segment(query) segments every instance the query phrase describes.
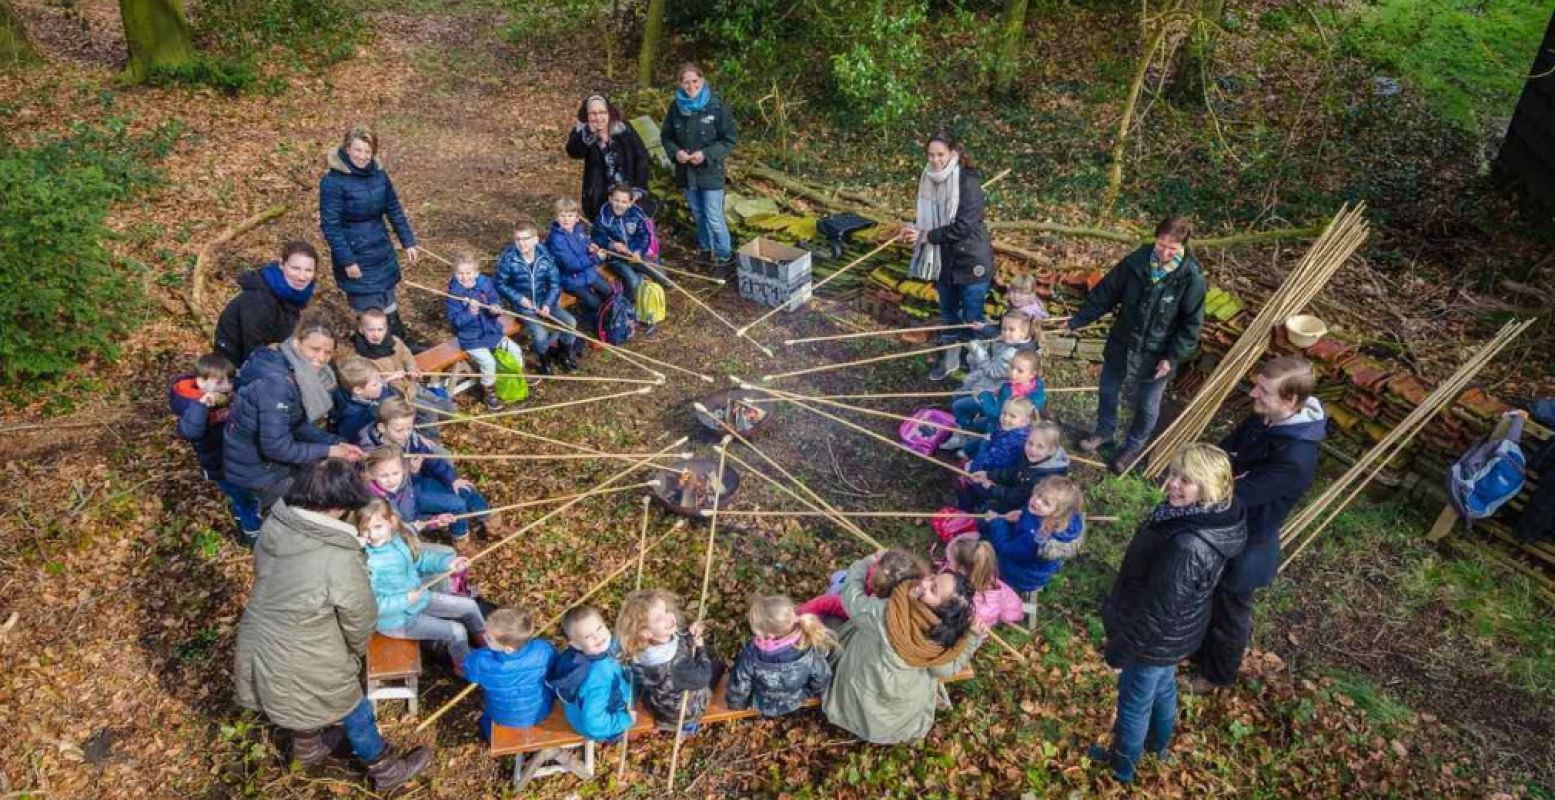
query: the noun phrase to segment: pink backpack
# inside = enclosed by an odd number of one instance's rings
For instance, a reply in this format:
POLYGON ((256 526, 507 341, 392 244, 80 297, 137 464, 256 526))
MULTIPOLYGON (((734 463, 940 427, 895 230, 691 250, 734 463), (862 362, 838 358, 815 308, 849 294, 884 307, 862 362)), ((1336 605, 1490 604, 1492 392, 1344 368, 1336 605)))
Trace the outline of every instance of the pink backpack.
MULTIPOLYGON (((931 526, 939 539, 943 543, 947 543, 958 536, 965 534, 970 534, 976 538, 978 516, 969 514, 965 516, 947 517, 934 517, 931 522, 931 526)), ((938 513, 947 514, 958 513, 962 510, 951 505, 939 509, 938 513)))
POLYGON ((955 417, 949 412, 935 408, 923 408, 914 412, 909 420, 904 420, 899 427, 899 437, 908 447, 923 455, 932 455, 940 445, 950 437, 950 431, 945 428, 919 424, 924 421, 946 426, 955 424, 955 417))
POLYGON ((660 240, 657 235, 654 221, 652 217, 646 217, 646 228, 649 238, 649 243, 645 255, 645 259, 656 262, 659 258, 660 254, 660 240))

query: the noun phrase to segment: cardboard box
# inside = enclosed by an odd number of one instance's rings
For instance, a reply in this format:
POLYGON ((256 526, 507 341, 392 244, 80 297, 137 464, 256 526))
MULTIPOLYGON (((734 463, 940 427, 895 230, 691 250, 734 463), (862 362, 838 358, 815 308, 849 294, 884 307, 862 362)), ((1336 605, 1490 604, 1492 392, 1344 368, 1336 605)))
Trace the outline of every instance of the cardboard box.
POLYGON ((772 308, 782 307, 786 311, 792 312, 804 306, 811 297, 811 255, 809 251, 764 238, 759 237, 748 242, 737 250, 739 291, 742 297, 772 308))

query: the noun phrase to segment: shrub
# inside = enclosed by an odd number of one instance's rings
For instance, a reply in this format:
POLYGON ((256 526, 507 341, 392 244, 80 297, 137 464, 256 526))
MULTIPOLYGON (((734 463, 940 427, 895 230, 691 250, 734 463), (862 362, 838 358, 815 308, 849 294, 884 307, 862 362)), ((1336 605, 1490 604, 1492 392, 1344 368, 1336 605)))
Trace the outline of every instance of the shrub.
POLYGON ((63 375, 84 357, 116 357, 118 337, 127 330, 141 293, 125 265, 116 261, 102 243, 111 233, 104 223, 112 205, 157 182, 161 173, 150 164, 164 156, 178 136, 179 126, 170 123, 147 135, 130 135, 123 120, 111 120, 102 127, 77 126, 72 135, 27 148, 0 142, 0 221, 0 384, 63 375))
POLYGON ((147 83, 154 85, 205 85, 234 96, 250 88, 256 83, 258 76, 253 63, 246 58, 225 58, 201 53, 193 60, 183 65, 154 67, 147 76, 147 83))

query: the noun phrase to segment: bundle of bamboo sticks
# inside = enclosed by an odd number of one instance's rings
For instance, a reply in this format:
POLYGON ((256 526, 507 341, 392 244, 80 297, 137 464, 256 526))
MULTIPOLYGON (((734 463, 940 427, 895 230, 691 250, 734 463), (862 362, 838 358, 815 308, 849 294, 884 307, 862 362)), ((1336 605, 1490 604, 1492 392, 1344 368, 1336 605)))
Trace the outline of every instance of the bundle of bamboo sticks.
POLYGON ((1510 321, 1450 377, 1438 387, 1400 423, 1319 496, 1287 521, 1281 531, 1281 547, 1297 544, 1280 566, 1281 571, 1300 555, 1381 471, 1408 448, 1416 435, 1439 413, 1452 405, 1481 370, 1537 320, 1510 321))
POLYGON ((1333 275, 1363 243, 1369 232, 1363 203, 1351 208, 1348 204, 1341 208, 1319 238, 1229 351, 1192 401, 1169 427, 1140 456, 1152 455, 1144 474, 1151 479, 1158 478, 1181 449, 1198 440, 1224 401, 1236 388, 1244 376, 1255 367, 1268 347, 1272 331, 1289 317, 1301 312, 1326 285, 1333 275))

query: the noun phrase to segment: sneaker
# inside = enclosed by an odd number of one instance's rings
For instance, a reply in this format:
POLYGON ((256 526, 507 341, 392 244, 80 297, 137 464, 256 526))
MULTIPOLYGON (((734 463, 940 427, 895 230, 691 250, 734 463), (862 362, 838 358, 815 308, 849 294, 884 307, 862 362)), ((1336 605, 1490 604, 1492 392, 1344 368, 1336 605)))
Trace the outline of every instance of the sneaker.
POLYGON ((954 451, 960 450, 964 447, 966 443, 962 434, 953 434, 940 445, 938 449, 954 451))
POLYGON ((1095 455, 1104 441, 1103 437, 1096 435, 1092 435, 1084 438, 1079 442, 1079 448, 1082 453, 1088 455, 1095 455))
POLYGON ((1184 680, 1181 690, 1183 693, 1195 695, 1206 695, 1212 693, 1220 687, 1210 681, 1202 675, 1195 675, 1184 680))
POLYGON ((488 410, 494 411, 498 411, 504 408, 504 403, 497 395, 493 387, 483 387, 483 393, 482 402, 488 410))
POLYGON ((1108 462, 1109 470, 1116 475, 1122 475, 1130 469, 1140 457, 1142 448, 1137 446, 1132 446, 1124 449, 1108 462))
POLYGON ((637 335, 645 338, 653 335, 657 330, 657 324, 640 323, 637 331, 637 335))

